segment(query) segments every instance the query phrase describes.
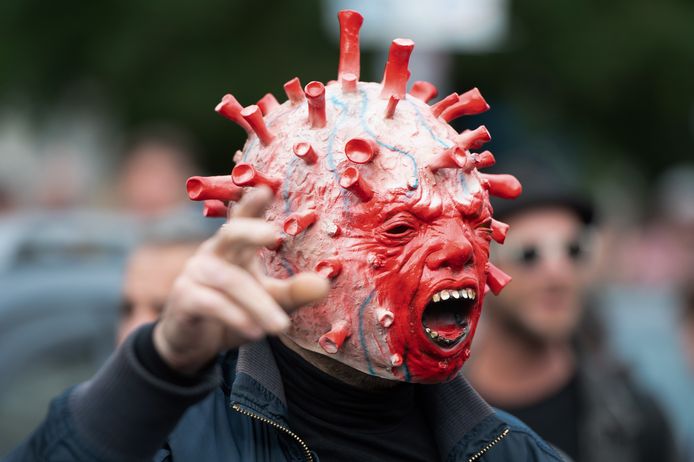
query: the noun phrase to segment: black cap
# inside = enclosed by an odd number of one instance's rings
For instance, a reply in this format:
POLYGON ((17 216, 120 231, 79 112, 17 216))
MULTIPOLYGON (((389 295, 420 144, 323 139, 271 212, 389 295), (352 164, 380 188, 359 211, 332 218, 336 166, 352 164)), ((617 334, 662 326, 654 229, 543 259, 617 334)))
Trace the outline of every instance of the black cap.
POLYGON ((591 198, 578 186, 575 171, 566 166, 552 165, 539 159, 527 159, 522 162, 506 162, 501 165, 495 166, 495 172, 512 174, 522 183, 523 191, 519 197, 513 200, 492 198, 492 205, 494 209, 494 217, 502 221, 515 214, 526 210, 554 206, 564 207, 575 212, 584 224, 595 223, 595 210, 591 198))

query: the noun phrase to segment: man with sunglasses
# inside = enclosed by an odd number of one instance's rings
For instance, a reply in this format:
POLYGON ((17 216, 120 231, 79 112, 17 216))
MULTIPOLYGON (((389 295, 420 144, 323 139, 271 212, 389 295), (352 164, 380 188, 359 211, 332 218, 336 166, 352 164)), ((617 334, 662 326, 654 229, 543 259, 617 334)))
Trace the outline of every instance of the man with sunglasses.
POLYGON ((556 172, 534 165, 532 170, 515 169, 524 185, 524 194, 517 201, 494 204, 495 214, 512 228, 504 247, 491 257, 495 264, 513 277, 513 281, 500 296, 487 300, 484 323, 480 323, 480 336, 472 358, 466 368, 466 375, 486 400, 522 419, 544 438, 577 461, 662 461, 675 460, 672 436, 663 416, 653 400, 638 389, 595 340, 587 337, 596 331, 587 327, 586 296, 595 246, 593 205, 556 172))

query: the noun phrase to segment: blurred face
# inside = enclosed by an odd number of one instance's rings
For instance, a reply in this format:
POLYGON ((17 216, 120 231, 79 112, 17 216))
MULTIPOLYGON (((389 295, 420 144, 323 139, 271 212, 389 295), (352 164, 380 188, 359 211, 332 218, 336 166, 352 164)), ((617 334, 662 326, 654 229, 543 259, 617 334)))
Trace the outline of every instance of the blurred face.
POLYGON ((168 147, 154 144, 148 144, 140 147, 132 154, 124 169, 121 180, 121 190, 125 206, 132 212, 142 215, 155 215, 164 213, 181 204, 186 198, 184 192, 180 186, 188 175, 188 169, 182 158, 183 154, 168 147))
POLYGON ((495 264, 512 276, 513 280, 500 295, 489 300, 490 310, 495 319, 542 342, 564 341, 568 339, 576 327, 582 308, 582 295, 586 280, 587 262, 587 234, 584 226, 576 215, 567 209, 558 208, 542 208, 520 212, 507 220, 511 230, 504 246, 499 249, 495 264))
POLYGON ((143 324, 155 321, 162 312, 171 289, 176 278, 196 249, 198 245, 182 244, 180 245, 152 246, 146 246, 139 249, 131 256, 126 272, 123 293, 123 301, 117 333, 117 344, 121 344, 130 333, 143 324))

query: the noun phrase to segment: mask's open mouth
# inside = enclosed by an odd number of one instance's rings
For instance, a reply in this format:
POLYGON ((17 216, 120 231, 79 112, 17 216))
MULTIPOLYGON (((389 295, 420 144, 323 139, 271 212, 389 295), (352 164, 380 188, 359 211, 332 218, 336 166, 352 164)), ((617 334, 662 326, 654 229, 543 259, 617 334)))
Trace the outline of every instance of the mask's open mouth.
POLYGON ((477 294, 474 288, 469 287, 458 289, 445 289, 433 294, 422 315, 422 325, 427 336, 439 347, 450 348, 458 344, 470 333, 470 315, 477 300, 477 294))

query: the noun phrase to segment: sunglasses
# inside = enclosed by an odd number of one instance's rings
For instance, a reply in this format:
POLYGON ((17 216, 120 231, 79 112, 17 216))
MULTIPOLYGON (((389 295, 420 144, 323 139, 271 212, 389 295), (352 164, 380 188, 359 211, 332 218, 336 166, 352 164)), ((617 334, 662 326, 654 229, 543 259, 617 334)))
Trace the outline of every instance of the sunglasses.
POLYGON ((545 239, 541 241, 533 243, 525 243, 521 244, 504 246, 502 258, 506 260, 527 268, 531 268, 538 265, 541 261, 545 261, 549 260, 556 261, 561 258, 565 258, 572 263, 577 264, 583 262, 589 254, 589 239, 586 235, 577 238, 568 240, 558 239, 545 239))

